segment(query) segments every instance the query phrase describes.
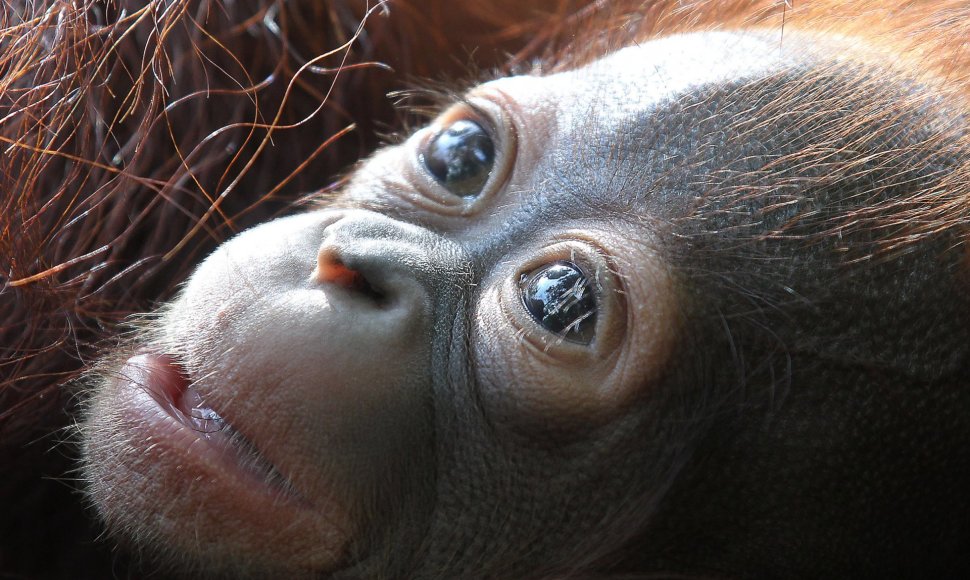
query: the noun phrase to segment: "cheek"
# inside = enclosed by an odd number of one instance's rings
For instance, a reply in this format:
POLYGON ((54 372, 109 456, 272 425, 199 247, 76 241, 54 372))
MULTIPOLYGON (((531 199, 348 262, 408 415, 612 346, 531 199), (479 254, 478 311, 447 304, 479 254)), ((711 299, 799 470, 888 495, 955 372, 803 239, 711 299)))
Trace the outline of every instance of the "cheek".
POLYGON ((534 336, 538 328, 522 328, 508 309, 523 308, 515 285, 499 280, 488 285, 474 308, 473 353, 476 372, 491 413, 504 422, 527 429, 540 425, 559 430, 596 427, 625 412, 629 406, 659 383, 672 355, 680 327, 674 284, 659 258, 652 251, 636 251, 635 259, 624 262, 638 265, 625 277, 622 316, 612 317, 614 328, 600 328, 597 342, 584 350, 574 345, 563 346, 547 336, 534 336))

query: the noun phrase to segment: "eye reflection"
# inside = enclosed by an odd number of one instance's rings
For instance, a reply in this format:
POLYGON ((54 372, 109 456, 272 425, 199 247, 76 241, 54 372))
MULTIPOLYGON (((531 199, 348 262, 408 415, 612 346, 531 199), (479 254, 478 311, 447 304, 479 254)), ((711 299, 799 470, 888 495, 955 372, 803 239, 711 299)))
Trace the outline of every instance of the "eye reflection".
POLYGON ((595 331, 597 307, 596 297, 587 277, 579 267, 569 261, 557 261, 522 276, 520 281, 523 303, 526 309, 535 320, 547 330, 572 342, 588 344, 592 341, 595 331))
POLYGON ((495 156, 494 145, 489 135, 479 124, 469 120, 458 120, 433 138, 427 145, 425 150, 421 155, 421 159, 428 170, 439 182, 451 192, 460 197, 472 197, 480 194, 492 170, 495 156))

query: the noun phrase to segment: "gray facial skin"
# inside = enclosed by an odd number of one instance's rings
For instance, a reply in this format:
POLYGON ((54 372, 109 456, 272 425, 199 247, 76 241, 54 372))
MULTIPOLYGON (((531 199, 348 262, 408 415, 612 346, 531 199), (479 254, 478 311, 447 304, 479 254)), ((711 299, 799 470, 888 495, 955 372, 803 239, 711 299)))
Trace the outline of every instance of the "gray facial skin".
POLYGON ((755 33, 704 33, 666 38, 624 49, 571 72, 500 79, 481 85, 401 145, 382 150, 360 168, 342 194, 323 209, 266 223, 227 242, 204 262, 138 343, 103 368, 84 423, 85 469, 91 496, 111 529, 178 569, 251 577, 424 578, 588 578, 609 573, 784 577, 959 571, 969 566, 960 538, 968 534, 970 317, 966 295, 967 258, 956 229, 910 230, 905 211, 951 196, 945 180, 967 157, 964 121, 947 113, 946 100, 858 53, 820 51, 812 37, 790 34, 784 45, 755 33), (455 194, 429 168, 430 143, 461 120, 479 124, 495 148, 480 192, 455 194), (557 264, 576 283, 545 300, 566 300, 545 319, 534 315, 540 288, 553 288, 549 266, 557 264))

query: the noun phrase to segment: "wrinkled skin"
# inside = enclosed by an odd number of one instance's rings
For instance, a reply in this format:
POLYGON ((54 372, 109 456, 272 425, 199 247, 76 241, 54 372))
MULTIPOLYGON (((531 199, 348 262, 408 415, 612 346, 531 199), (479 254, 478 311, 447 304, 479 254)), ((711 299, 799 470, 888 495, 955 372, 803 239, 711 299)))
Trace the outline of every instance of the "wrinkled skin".
POLYGON ((952 114, 945 100, 864 54, 821 46, 813 36, 790 34, 783 45, 762 33, 697 33, 632 46, 570 72, 499 79, 479 86, 404 143, 379 151, 325 207, 244 231, 210 256, 136 344, 104 366, 85 421, 85 470, 91 496, 111 528, 180 570, 202 569, 232 575, 420 578, 591 577, 599 574, 796 575, 955 572, 968 568, 968 389, 970 336, 962 232, 954 229, 920 235, 901 253, 882 246, 906 235, 906 226, 882 227, 882 222, 970 159, 962 143, 966 120, 952 114), (569 264, 594 295, 584 341, 543 324, 524 304, 527 281, 555 262, 569 264), (463 119, 479 124, 495 146, 485 183, 470 195, 457 195, 428 169, 429 146, 436 136, 463 119))

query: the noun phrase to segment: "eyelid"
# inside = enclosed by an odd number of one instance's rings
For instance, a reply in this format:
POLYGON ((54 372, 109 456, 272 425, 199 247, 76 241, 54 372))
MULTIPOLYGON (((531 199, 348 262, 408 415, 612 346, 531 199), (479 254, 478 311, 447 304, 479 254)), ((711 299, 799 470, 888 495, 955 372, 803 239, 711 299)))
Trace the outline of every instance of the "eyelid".
POLYGON ((495 124, 492 114, 474 101, 470 99, 461 99, 460 104, 470 109, 473 113, 473 120, 483 128, 492 140, 495 145, 497 151, 503 144, 503 140, 499 134, 499 129, 495 124))

